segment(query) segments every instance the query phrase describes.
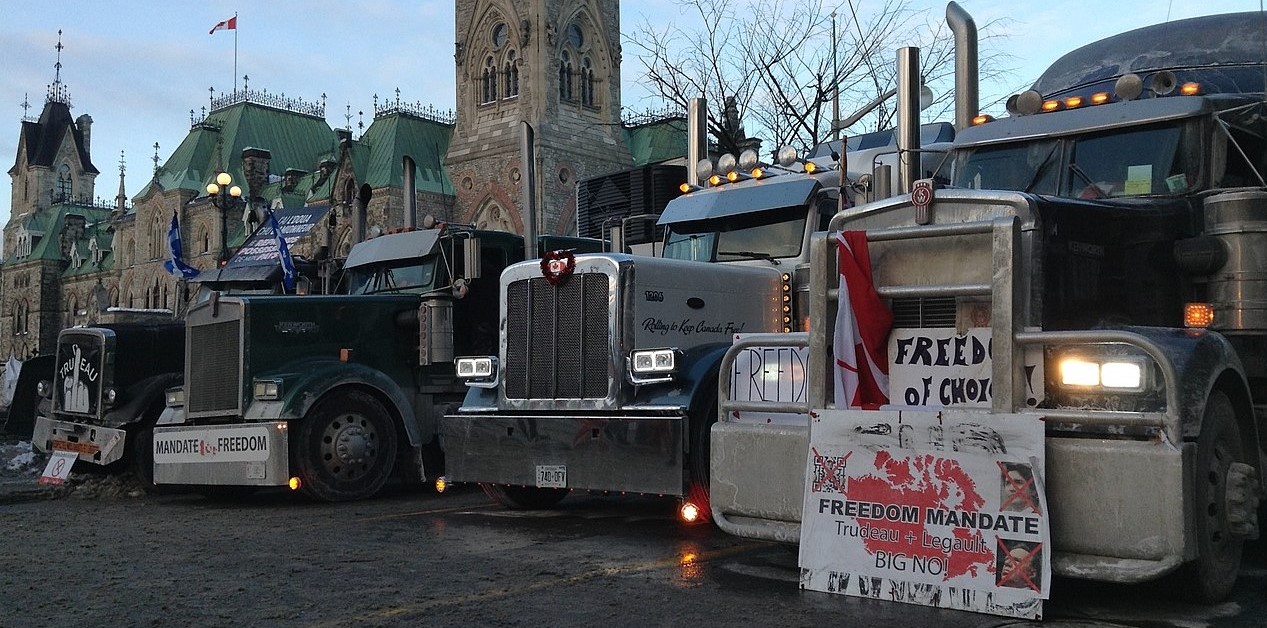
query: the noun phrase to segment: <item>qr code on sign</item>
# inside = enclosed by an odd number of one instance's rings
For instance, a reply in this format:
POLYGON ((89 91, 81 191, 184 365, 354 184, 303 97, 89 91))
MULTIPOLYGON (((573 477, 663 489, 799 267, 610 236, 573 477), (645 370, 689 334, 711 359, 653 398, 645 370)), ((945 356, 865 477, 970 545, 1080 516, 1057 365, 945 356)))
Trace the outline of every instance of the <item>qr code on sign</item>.
POLYGON ((813 491, 818 492, 828 492, 843 493, 845 486, 847 456, 822 456, 815 454, 813 468, 813 491))

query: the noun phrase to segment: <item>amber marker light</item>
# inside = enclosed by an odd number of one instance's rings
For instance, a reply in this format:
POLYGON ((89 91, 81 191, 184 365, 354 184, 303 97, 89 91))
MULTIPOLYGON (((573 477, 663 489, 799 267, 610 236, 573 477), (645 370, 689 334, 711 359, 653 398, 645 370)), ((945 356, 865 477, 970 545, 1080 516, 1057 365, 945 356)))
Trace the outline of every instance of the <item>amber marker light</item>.
POLYGON ((1065 99, 1064 104, 1065 107, 1071 109, 1076 108, 1082 106, 1083 102, 1083 98, 1078 96, 1073 96, 1065 99))
POLYGON ((691 502, 687 501, 682 504, 679 510, 679 515, 682 520, 687 523, 694 523, 699 520, 700 514, 700 510, 698 506, 691 502))
POLYGON ((717 186, 721 184, 722 179, 721 175, 713 174, 708 179, 709 184, 713 186, 717 186))
POLYGON ((1046 112, 1050 112, 1055 111, 1059 109, 1061 105, 1060 101, 1056 100, 1050 100, 1043 102, 1041 109, 1046 112))
POLYGON ((762 178, 765 174, 764 168, 756 167, 751 172, 752 177, 758 179, 762 178))
POLYGON ((437 493, 442 493, 447 490, 448 486, 447 477, 441 476, 436 479, 435 484, 435 489, 437 493))
POLYGON ((1107 92, 1099 92, 1094 94, 1090 98, 1092 105, 1099 105, 1110 101, 1110 94, 1107 92))
POLYGON ((1214 310, 1211 304, 1205 303, 1185 303, 1184 318, 1185 326, 1189 328, 1207 328, 1214 322, 1214 310))
POLYGON ((988 123, 994 120, 993 116, 982 114, 983 115, 978 115, 972 118, 971 123, 974 126, 976 126, 988 123))
POLYGON ((299 490, 302 486, 302 480, 296 476, 289 478, 288 482, 288 486, 292 491, 299 490))
POLYGON ((812 174, 818 170, 818 166, 813 162, 806 162, 804 168, 806 173, 812 174))
POLYGON ((1200 84, 1195 82, 1186 82, 1180 88, 1180 92, 1182 95, 1189 96, 1197 95, 1201 93, 1200 84))

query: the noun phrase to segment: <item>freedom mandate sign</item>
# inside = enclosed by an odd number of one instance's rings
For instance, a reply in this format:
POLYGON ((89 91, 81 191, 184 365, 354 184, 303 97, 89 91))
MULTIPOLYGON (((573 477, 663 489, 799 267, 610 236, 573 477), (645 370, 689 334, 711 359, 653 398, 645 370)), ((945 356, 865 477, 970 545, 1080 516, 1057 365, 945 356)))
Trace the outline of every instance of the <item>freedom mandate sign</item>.
POLYGON ((800 549, 801 587, 805 589, 1030 619, 1041 619, 1043 602, 1050 590, 1050 537, 1043 484, 1044 472, 1043 424, 1039 416, 962 410, 828 410, 811 412, 810 439, 800 549))

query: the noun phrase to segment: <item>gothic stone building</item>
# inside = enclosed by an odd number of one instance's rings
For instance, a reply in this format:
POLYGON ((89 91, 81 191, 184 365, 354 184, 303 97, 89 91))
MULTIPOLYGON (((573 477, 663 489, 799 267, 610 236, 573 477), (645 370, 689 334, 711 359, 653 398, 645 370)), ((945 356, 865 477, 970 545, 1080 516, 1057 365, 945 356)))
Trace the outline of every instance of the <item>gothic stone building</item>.
POLYGON ((414 104, 374 97, 374 119, 357 137, 350 129, 331 129, 323 107, 246 88, 212 97, 207 114, 190 117, 188 135, 161 165, 156 152, 154 172, 141 192, 129 201, 124 192, 124 166, 119 166, 119 192, 113 202, 95 201, 90 116, 71 117, 69 98, 58 71, 39 118, 23 121, 16 160, 9 172, 13 183, 12 214, 4 229, 4 260, 0 270, 0 358, 53 352, 58 331, 67 326, 115 321, 145 315, 180 313, 188 287, 163 269, 170 256, 167 234, 174 215, 179 222, 185 260, 200 271, 214 268, 223 249, 236 250, 260 222, 264 207, 329 207, 326 218, 290 248, 296 257, 345 256, 353 243, 391 228, 419 222, 422 216, 521 233, 525 222, 521 207, 527 177, 522 167, 521 121, 533 127, 537 233, 575 234, 577 181, 683 155, 686 141, 679 117, 633 126, 620 124, 618 3, 614 0, 538 0, 526 3, 492 0, 458 0, 456 9, 457 116, 414 104), (205 190, 219 172, 228 172, 250 202, 222 211, 205 190))

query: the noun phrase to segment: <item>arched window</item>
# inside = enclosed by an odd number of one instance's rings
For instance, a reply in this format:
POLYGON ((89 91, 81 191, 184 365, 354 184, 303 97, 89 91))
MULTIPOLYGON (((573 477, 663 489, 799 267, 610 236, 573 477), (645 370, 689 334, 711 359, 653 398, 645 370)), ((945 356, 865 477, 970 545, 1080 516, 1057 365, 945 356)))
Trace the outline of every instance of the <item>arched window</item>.
POLYGON ((57 187, 55 202, 68 202, 72 198, 73 190, 73 184, 71 174, 71 170, 68 164, 63 163, 59 168, 58 172, 57 187))
POLYGON ((482 98, 481 103, 485 104, 493 102, 497 99, 497 71, 493 56, 489 55, 486 59, 482 77, 482 98))
POLYGON ((519 74, 517 64, 516 54, 514 50, 508 50, 506 57, 506 61, 504 73, 505 81, 504 97, 509 98, 516 97, 519 93, 519 74))
POLYGON ((164 245, 166 242, 166 230, 160 213, 156 213, 155 217, 150 226, 150 236, 149 259, 157 259, 164 256, 166 249, 164 245))
POLYGON ((573 69, 571 56, 566 50, 561 53, 559 72, 559 96, 562 101, 574 101, 573 90, 573 69))
POLYGON ((581 98, 582 104, 589 106, 593 106, 595 101, 594 94, 594 74, 591 61, 589 57, 582 58, 582 67, 580 75, 580 82, 581 98))

